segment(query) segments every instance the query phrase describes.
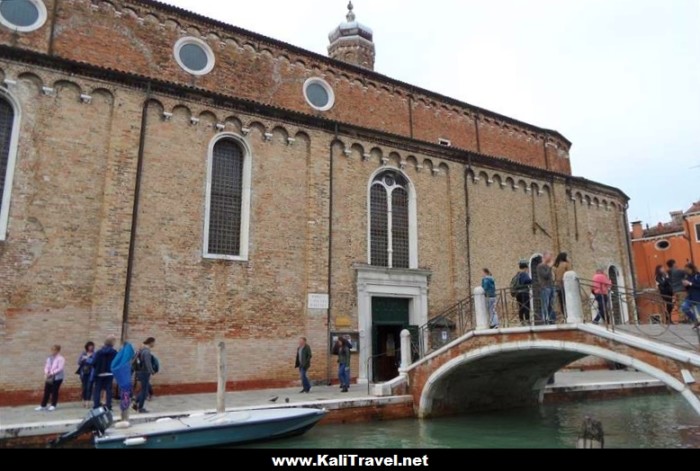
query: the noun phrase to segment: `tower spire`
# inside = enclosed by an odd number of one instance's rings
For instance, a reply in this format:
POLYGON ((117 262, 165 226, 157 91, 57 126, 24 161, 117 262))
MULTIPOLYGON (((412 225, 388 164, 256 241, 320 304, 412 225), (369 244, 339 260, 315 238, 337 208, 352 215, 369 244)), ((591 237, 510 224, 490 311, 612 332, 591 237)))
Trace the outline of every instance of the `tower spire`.
POLYGON ((375 46, 373 42, 373 33, 371 29, 357 22, 352 0, 350 0, 347 7, 346 22, 342 23, 334 30, 329 35, 330 44, 328 48, 329 56, 334 59, 369 69, 374 71, 375 53, 375 46))

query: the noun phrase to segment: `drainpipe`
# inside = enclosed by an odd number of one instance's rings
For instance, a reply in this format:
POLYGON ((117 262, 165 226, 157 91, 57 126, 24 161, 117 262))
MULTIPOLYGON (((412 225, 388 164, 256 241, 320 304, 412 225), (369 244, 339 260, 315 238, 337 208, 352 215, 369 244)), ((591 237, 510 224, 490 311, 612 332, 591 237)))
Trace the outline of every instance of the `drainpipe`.
POLYGON ((58 9, 58 5, 60 0, 54 0, 53 10, 52 15, 52 20, 51 24, 49 41, 48 48, 48 55, 51 56, 54 54, 54 49, 55 35, 57 19, 58 9))
POLYGON ((467 269, 468 271, 467 276, 468 280, 467 297, 471 295, 472 285, 471 249, 470 230, 471 222, 469 188, 469 172, 472 168, 471 161, 471 154, 468 155, 468 164, 465 170, 464 179, 465 202, 466 226, 466 241, 467 269))
POLYGON ((410 134, 410 138, 413 139, 414 137, 414 131, 413 110, 413 105, 414 101, 412 96, 409 96, 409 120, 410 134))
POLYGON ((338 139, 338 124, 336 123, 334 132, 335 136, 330 145, 330 167, 329 190, 329 210, 328 233, 328 259, 327 288, 329 300, 329 305, 327 315, 327 341, 325 346, 327 357, 327 383, 330 387, 332 379, 331 361, 332 359, 330 348, 331 342, 331 325, 332 303, 332 275, 333 235, 334 179, 334 145, 338 139))
POLYGON ((137 171, 135 184, 129 247, 126 280, 122 318, 122 324, 121 341, 123 342, 128 338, 129 322, 129 312, 134 264, 136 236, 138 225, 138 213, 140 204, 140 200, 145 148, 147 124, 148 110, 151 99, 151 85, 149 81, 147 89, 146 98, 143 106, 137 163, 137 171))

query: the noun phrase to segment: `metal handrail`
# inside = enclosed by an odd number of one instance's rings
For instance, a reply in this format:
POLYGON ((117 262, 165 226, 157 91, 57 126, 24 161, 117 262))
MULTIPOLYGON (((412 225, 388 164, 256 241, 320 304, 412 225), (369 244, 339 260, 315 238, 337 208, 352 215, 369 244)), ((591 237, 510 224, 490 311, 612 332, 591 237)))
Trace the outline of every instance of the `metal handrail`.
MULTIPOLYGON (((365 370, 367 373, 367 394, 369 397, 370 393, 371 385, 378 383, 373 383, 370 379, 370 371, 369 366, 370 362, 384 356, 388 356, 388 351, 383 353, 374 355, 368 357, 366 361, 365 370)), ((395 353, 398 358, 401 358, 401 349, 396 347, 395 353)))

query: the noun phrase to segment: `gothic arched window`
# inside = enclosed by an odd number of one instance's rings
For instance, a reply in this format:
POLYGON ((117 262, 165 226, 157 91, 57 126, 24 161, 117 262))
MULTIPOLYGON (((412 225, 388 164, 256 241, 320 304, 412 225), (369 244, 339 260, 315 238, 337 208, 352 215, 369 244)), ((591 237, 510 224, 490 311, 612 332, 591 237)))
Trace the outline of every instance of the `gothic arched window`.
POLYGON ((0 241, 5 240, 9 218, 10 200, 16 155, 18 134, 18 118, 15 106, 2 95, 0 95, 0 241))
POLYGON ((250 155, 241 144, 236 136, 222 135, 215 140, 210 150, 208 174, 204 248, 204 257, 235 260, 246 260, 248 253, 248 240, 250 185, 250 155))
POLYGON ((410 212, 409 195, 410 189, 408 180, 400 172, 393 170, 387 170, 380 173, 373 179, 370 190, 370 265, 393 268, 411 268, 410 212))

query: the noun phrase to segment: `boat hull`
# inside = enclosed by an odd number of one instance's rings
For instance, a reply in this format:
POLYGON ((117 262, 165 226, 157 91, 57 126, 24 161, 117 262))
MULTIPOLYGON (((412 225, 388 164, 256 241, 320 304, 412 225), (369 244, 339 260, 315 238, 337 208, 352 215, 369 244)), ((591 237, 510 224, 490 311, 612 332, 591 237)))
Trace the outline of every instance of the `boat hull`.
POLYGON ((121 430, 109 429, 104 437, 95 437, 95 447, 99 449, 173 449, 230 446, 279 439, 304 434, 326 415, 326 410, 312 409, 279 409, 194 416, 178 419, 167 419, 148 424, 144 424, 121 430))

